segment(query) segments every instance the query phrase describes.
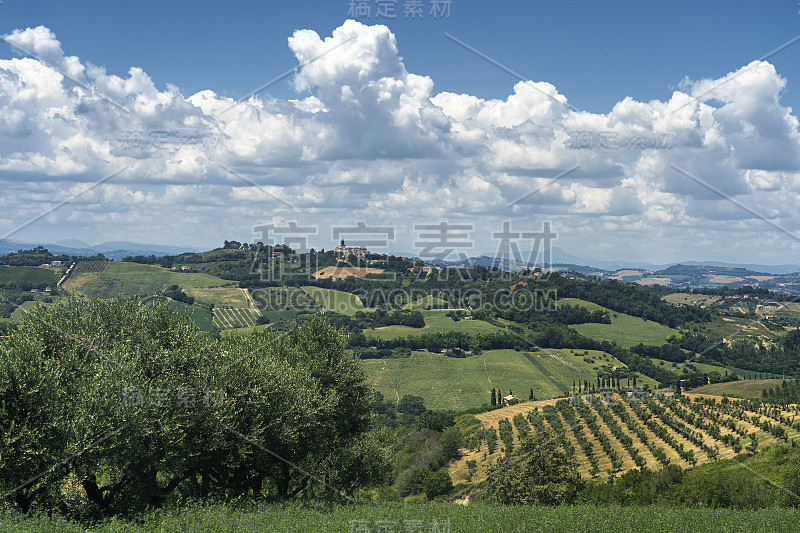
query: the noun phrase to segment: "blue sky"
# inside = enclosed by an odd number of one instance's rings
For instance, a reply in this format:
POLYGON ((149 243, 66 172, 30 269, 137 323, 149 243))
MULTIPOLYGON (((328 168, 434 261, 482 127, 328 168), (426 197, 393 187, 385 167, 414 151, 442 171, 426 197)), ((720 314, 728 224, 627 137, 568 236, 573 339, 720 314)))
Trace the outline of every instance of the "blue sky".
MULTIPOLYGON (((450 19, 434 19, 429 14, 430 0, 425 0, 425 17, 408 20, 403 17, 404 0, 397 0, 396 19, 377 18, 377 6, 373 0, 370 18, 360 17, 361 22, 387 24, 397 37, 407 70, 432 76, 438 90, 464 92, 485 98, 503 98, 518 80, 466 52, 444 36, 447 31, 524 76, 553 83, 579 108, 602 113, 626 95, 643 101, 670 96, 671 88, 685 78, 718 77, 766 54, 800 34, 800 7, 796 1, 750 2, 746 1, 598 2, 557 2, 452 0, 450 19)), ((252 2, 140 1, 136 2, 4 0, 0 12, 0 33, 44 24, 64 43, 65 52, 104 66, 112 73, 123 74, 132 66, 142 67, 160 88, 171 82, 188 95, 207 88, 229 97, 240 97, 297 64, 285 43, 295 29, 311 29, 327 36, 348 17, 350 0, 277 2, 252 2)), ((794 80, 800 73, 800 45, 775 55, 770 61, 787 77, 794 80)), ((275 96, 294 96, 287 81, 267 90, 275 96)), ((796 109, 800 103, 800 90, 789 90, 783 98, 796 109)), ((0 57, 12 58, 11 50, 3 48, 0 57)))
POLYGON ((545 219, 560 229, 558 246, 578 256, 663 262, 691 259, 796 263, 798 258, 800 167, 796 111, 800 106, 800 42, 763 57, 800 34, 797 2, 486 2, 452 0, 449 19, 430 15, 431 0, 424 0, 422 18, 404 20, 405 0, 395 2, 396 19, 379 18, 377 0, 370 2, 371 14, 346 27, 350 1, 300 2, 52 2, 5 0, 0 5, 0 34, 35 56, 26 60, 6 44, 0 51, 0 158, 0 188, 6 200, 0 215, 0 236, 32 242, 76 238, 91 242, 119 239, 211 247, 225 238, 249 239, 256 224, 310 220, 321 226, 312 242, 321 247, 331 240, 329 227, 345 220, 388 221, 398 227, 396 248, 415 251, 414 224, 427 220, 468 219, 475 227, 474 252, 492 251, 496 243, 476 228, 500 226, 504 220, 539 228, 545 219), (188 131, 214 143, 168 142, 167 149, 131 151, 131 144, 162 132, 188 131), (269 87, 256 99, 228 112, 228 105, 306 58, 314 65, 269 87), (531 81, 527 84, 458 45, 446 32, 531 81), (31 224, 38 210, 47 211, 91 185, 95 188, 31 224), (122 114, 102 103, 109 98, 129 109, 122 114), (597 150, 599 141, 610 138, 621 146, 597 150), (548 186, 549 181, 577 165, 577 170, 548 186), (86 83, 78 88, 63 73, 86 83), (120 168, 120 176, 96 184, 120 168), (622 149, 636 137, 639 148, 622 149))

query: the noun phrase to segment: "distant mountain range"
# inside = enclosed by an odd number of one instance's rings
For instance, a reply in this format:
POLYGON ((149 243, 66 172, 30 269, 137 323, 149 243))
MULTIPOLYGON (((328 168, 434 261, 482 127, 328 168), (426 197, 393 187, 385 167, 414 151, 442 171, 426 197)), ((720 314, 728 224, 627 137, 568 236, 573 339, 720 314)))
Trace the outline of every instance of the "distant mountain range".
MULTIPOLYGON (((50 243, 34 243, 9 240, 0 240, 0 255, 23 249, 30 249, 41 245, 53 253, 80 256, 91 256, 102 253, 110 259, 118 260, 130 255, 153 255, 157 256, 176 255, 187 252, 201 252, 207 250, 190 246, 178 246, 137 243, 128 241, 112 241, 93 245, 77 239, 68 239, 50 243)), ((662 264, 649 263, 645 261, 631 261, 619 260, 611 261, 586 258, 571 254, 557 247, 552 247, 550 260, 554 266, 585 272, 594 269, 612 272, 624 269, 643 269, 655 272, 661 271, 675 265, 698 266, 710 266, 745 269, 757 273, 780 275, 800 272, 800 264, 786 264, 774 265, 743 263, 732 263, 716 261, 684 261, 662 264)), ((470 258, 470 264, 488 265, 503 259, 502 254, 491 253, 470 258)), ((461 261, 433 261, 438 263, 456 266, 461 261)), ((416 257, 415 254, 393 252, 406 257, 416 257)), ((524 262, 511 261, 512 265, 524 267, 524 262)), ((530 252, 522 252, 523 260, 530 258, 530 252)), ((537 258, 541 262, 542 254, 537 258)))
POLYGON ((626 261, 622 260, 608 261, 584 258, 570 254, 559 248, 551 248, 552 263, 558 264, 587 266, 609 271, 615 271, 625 269, 643 269, 653 271, 659 271, 678 264, 692 266, 714 266, 732 268, 740 268, 759 273, 782 275, 800 271, 800 263, 790 264, 773 265, 742 263, 732 263, 716 261, 684 261, 662 264, 655 264, 642 261, 626 261))
POLYGON ((188 252, 200 252, 205 250, 188 246, 181 246, 146 244, 124 241, 113 241, 92 245, 79 240, 70 239, 58 241, 54 243, 34 243, 9 240, 0 240, 0 256, 23 249, 30 249, 41 246, 56 254, 65 254, 77 256, 93 256, 101 253, 110 259, 118 260, 130 255, 153 255, 157 256, 172 255, 188 252))

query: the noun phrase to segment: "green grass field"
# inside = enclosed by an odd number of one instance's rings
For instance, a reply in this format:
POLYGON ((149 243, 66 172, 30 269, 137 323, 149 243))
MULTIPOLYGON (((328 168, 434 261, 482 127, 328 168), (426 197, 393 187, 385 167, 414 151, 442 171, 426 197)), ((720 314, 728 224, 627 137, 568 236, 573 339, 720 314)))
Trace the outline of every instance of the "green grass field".
MULTIPOLYGON (((465 358, 448 358, 443 355, 424 352, 413 352, 409 358, 395 359, 363 360, 363 364, 374 387, 386 397, 396 400, 406 394, 424 397, 428 409, 451 409, 455 410, 478 406, 489 403, 491 387, 500 388, 505 395, 509 389, 526 401, 532 388, 537 399, 556 397, 571 389, 573 382, 587 380, 591 384, 596 382, 597 371, 593 368, 602 364, 613 366, 622 364, 617 360, 604 352, 589 351, 589 355, 595 362, 591 364, 584 362, 582 353, 571 354, 569 350, 546 350, 539 352, 519 352, 512 350, 492 350, 465 358)), ((656 384, 651 378, 640 377, 638 385, 656 384)))
POLYGON ((491 333, 502 329, 487 322, 478 320, 465 320, 453 321, 449 316, 425 316, 425 327, 421 328, 414 328, 406 326, 395 325, 365 330, 364 335, 387 340, 398 337, 413 336, 429 333, 458 332, 473 334, 482 333, 491 333))
MULTIPOLYGON (((630 347, 642 343, 648 345, 663 345, 671 335, 680 335, 677 330, 662 325, 652 321, 646 321, 640 318, 608 310, 611 320, 611 324, 588 323, 570 326, 581 334, 594 339, 612 341, 623 347, 630 347)), ((577 299, 568 298, 559 300, 559 305, 568 305, 585 307, 590 310, 601 309, 602 307, 593 303, 577 299)))
POLYGON ((53 271, 49 269, 36 267, 16 266, 10 266, 0 265, 0 285, 6 284, 18 286, 26 283, 34 287, 50 285, 54 287, 59 280, 59 276, 53 271))
POLYGON ((332 311, 346 315, 354 315, 357 311, 366 309, 360 299, 355 295, 345 292, 329 289, 310 286, 305 286, 301 288, 308 293, 315 301, 327 311, 332 311))
POLYGON ((572 533, 576 531, 669 533, 676 532, 777 533, 797 531, 800 520, 800 509, 739 510, 735 509, 600 506, 581 504, 555 507, 543 506, 507 506, 473 503, 467 506, 451 504, 366 503, 328 506, 312 501, 305 503, 283 503, 261 504, 255 507, 236 507, 231 505, 201 504, 149 513, 134 521, 119 519, 107 520, 91 526, 48 517, 29 519, 13 516, 7 511, 0 511, 0 529, 6 533, 111 533, 232 532, 269 531, 274 533, 317 532, 395 532, 412 531, 446 533, 539 533, 572 533))
POLYGON ((434 297, 430 295, 425 296, 425 297, 418 299, 403 306, 404 309, 424 309, 432 307, 440 307, 447 306, 447 302, 439 298, 434 297))
POLYGON ((782 379, 755 379, 724 383, 717 383, 703 386, 692 389, 689 392, 701 394, 718 395, 720 396, 725 395, 743 398, 761 398, 763 389, 769 389, 781 385, 782 379))
POLYGON ((250 300, 245 296, 243 289, 236 287, 215 287, 213 288, 188 288, 183 290, 187 295, 194 298, 196 303, 207 306, 212 305, 216 307, 241 308, 251 308, 250 300))
POLYGON ((172 285, 177 285, 183 289, 229 286, 234 283, 211 275, 200 273, 182 273, 156 266, 114 261, 109 263, 101 273, 87 273, 69 277, 64 284, 65 289, 75 294, 89 297, 110 298, 124 296, 148 297, 172 285))
POLYGON ((210 311, 197 305, 189 306, 181 302, 170 300, 169 299, 168 304, 173 310, 180 312, 189 314, 197 325, 202 331, 211 331, 214 327, 212 320, 212 315, 210 311))

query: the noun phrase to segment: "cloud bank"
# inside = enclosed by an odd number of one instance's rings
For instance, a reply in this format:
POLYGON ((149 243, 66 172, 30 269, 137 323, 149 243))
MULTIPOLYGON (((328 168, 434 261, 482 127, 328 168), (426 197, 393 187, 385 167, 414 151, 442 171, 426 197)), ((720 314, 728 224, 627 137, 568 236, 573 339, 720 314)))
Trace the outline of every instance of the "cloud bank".
POLYGON ((498 228, 505 219, 522 228, 551 220, 563 247, 581 256, 603 249, 618 257, 659 260, 672 253, 720 258, 794 262, 800 249, 800 226, 796 208, 800 199, 800 134, 797 116, 779 100, 788 83, 768 61, 755 61, 718 79, 684 80, 666 101, 641 102, 625 96, 604 115, 575 110, 553 84, 542 81, 518 82, 506 98, 485 100, 468 94, 437 92, 432 78, 406 71, 396 38, 387 27, 348 20, 325 38, 310 30, 297 30, 287 41, 300 66, 290 80, 298 98, 283 101, 262 93, 239 103, 208 90, 186 96, 172 84, 160 90, 142 69, 133 67, 122 77, 66 53, 53 32, 43 26, 14 31, 3 38, 21 57, 0 61, 0 233, 6 233, 66 198, 84 192, 76 200, 13 237, 21 239, 78 237, 88 240, 126 239, 207 244, 226 238, 248 238, 253 225, 293 220, 321 225, 320 243, 330 241, 328 226, 361 221, 397 225, 401 249, 411 252, 414 223, 447 219, 473 221, 477 251, 491 251, 490 231, 478 236, 477 228, 498 228), (120 169, 126 169, 111 180, 88 190, 95 182, 120 169))

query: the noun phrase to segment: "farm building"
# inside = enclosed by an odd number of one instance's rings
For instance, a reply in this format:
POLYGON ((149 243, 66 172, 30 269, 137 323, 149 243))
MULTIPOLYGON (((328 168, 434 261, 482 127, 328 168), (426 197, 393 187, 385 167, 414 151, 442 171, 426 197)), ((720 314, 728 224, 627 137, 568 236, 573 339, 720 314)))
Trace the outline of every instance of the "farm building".
POLYGON ((508 405, 514 405, 520 403, 520 399, 514 395, 508 395, 504 397, 503 398, 503 404, 508 405))

